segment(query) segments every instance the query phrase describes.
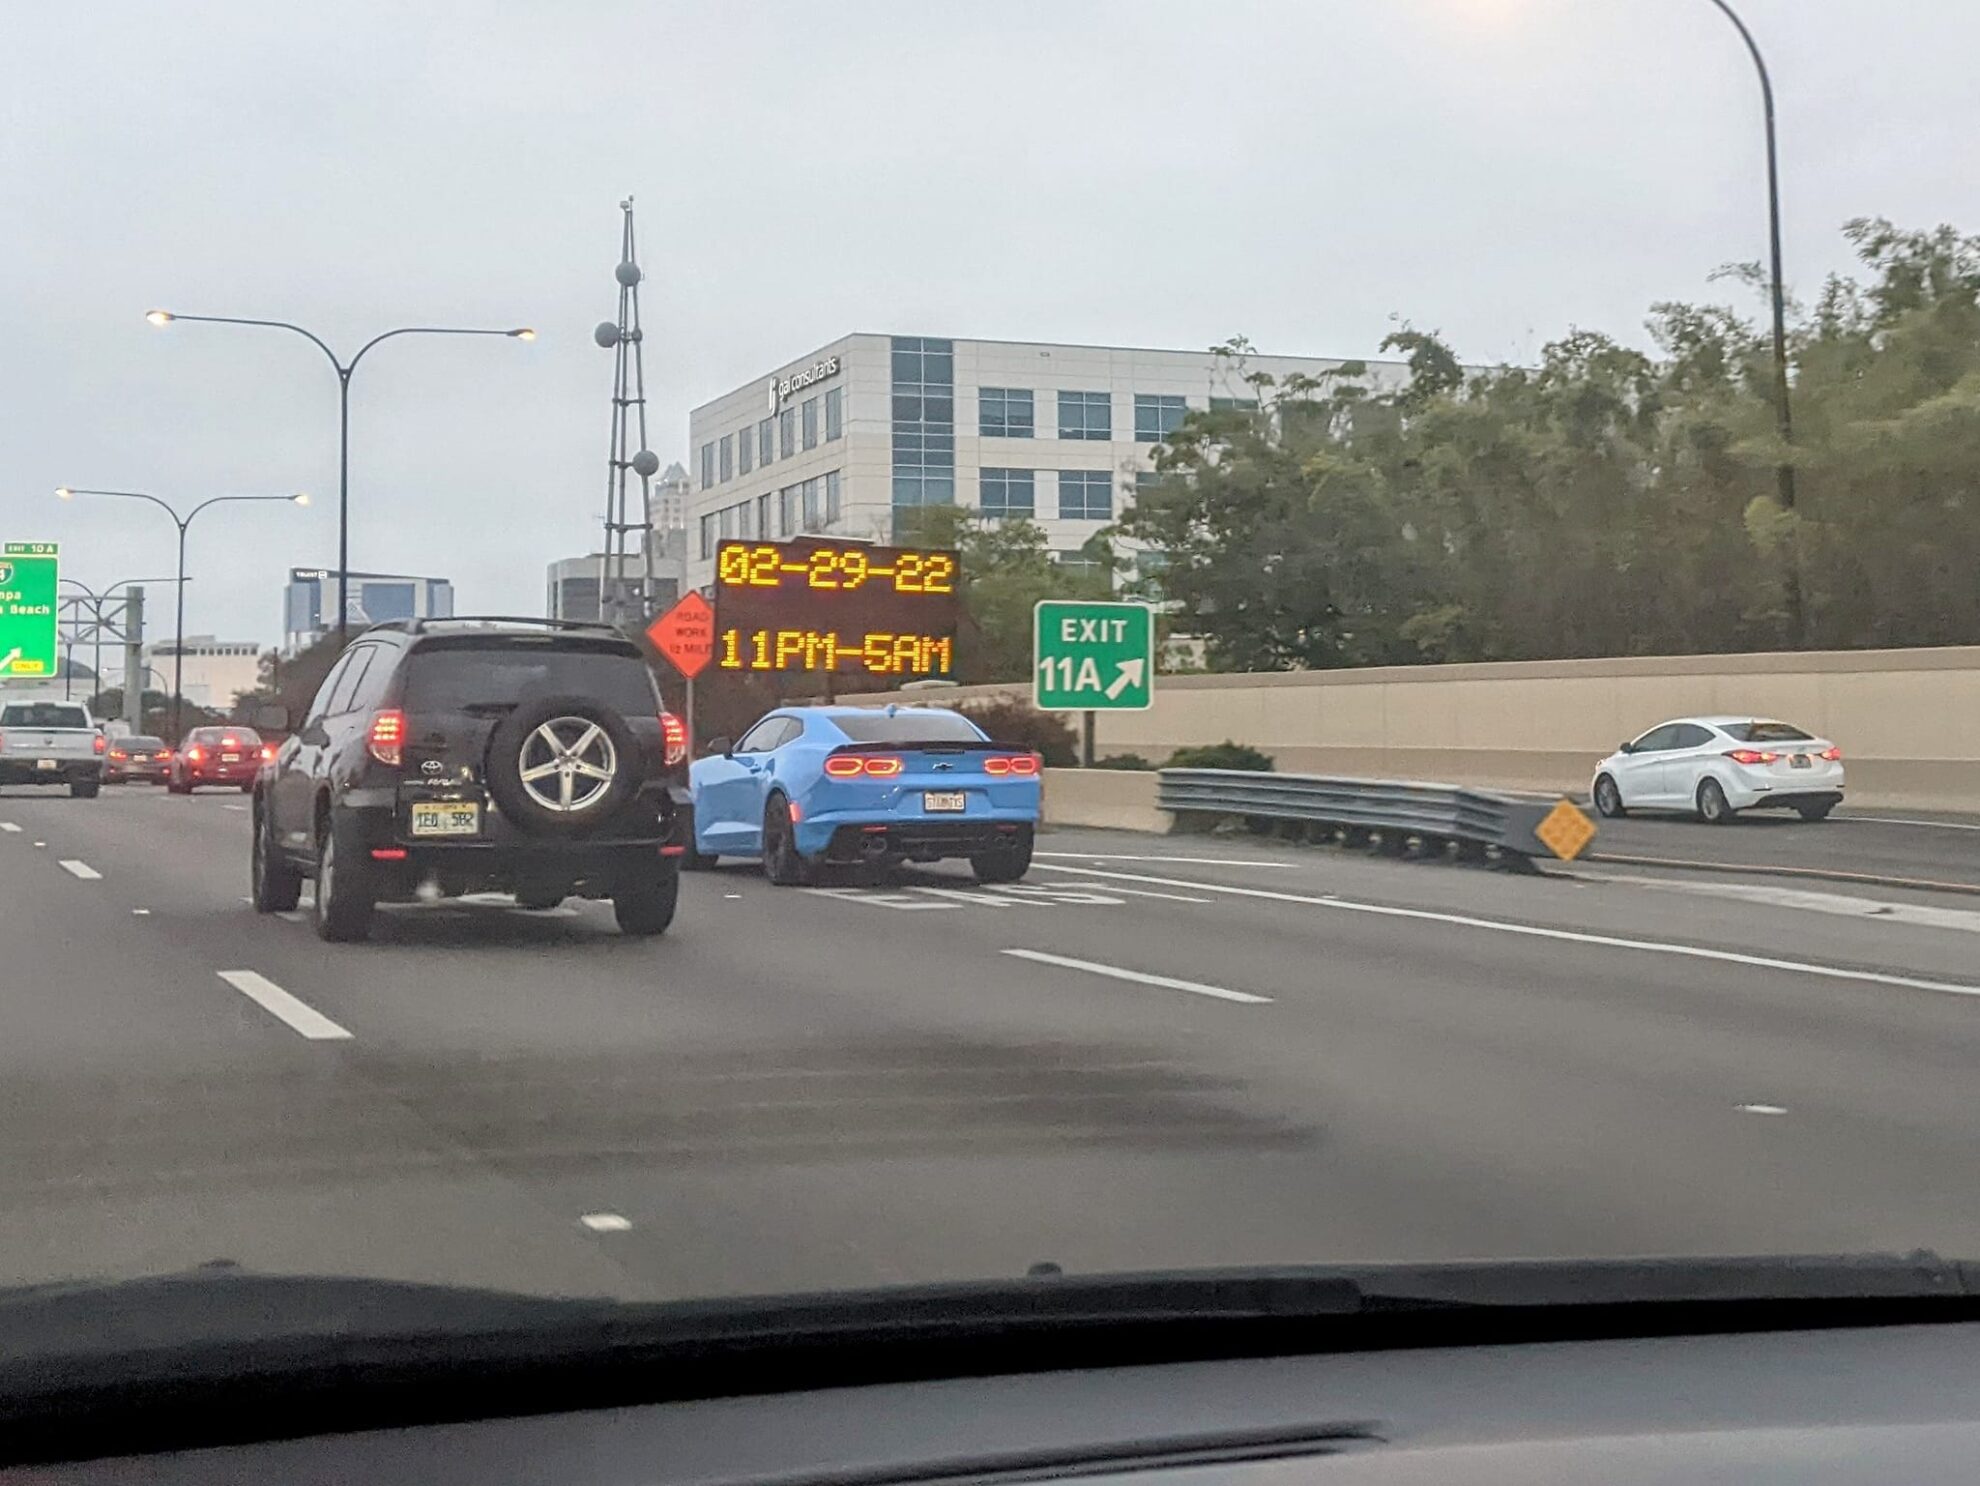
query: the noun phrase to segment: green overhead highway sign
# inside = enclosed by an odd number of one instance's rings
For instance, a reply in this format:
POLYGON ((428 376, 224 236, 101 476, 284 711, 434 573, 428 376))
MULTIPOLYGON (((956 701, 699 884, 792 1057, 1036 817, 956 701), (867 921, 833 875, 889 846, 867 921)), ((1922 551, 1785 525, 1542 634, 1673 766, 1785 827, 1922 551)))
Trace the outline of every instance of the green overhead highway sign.
POLYGON ((1044 600, 1034 608, 1034 703, 1040 710, 1145 710, 1152 705, 1154 662, 1154 628, 1152 612, 1148 605, 1124 602, 1044 600))
POLYGON ((53 677, 57 669, 57 606, 59 549, 56 543, 11 542, 0 545, 0 680, 53 677))

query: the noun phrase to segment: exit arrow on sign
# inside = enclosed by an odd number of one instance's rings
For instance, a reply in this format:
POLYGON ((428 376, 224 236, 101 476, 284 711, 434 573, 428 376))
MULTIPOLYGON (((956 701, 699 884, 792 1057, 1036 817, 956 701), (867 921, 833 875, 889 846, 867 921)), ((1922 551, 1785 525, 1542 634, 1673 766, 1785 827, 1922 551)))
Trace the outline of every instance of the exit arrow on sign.
POLYGON ((1115 711, 1145 709, 1152 705, 1154 629, 1152 610, 1145 604, 1110 601, 1044 600, 1034 608, 1034 704, 1042 710, 1115 711))

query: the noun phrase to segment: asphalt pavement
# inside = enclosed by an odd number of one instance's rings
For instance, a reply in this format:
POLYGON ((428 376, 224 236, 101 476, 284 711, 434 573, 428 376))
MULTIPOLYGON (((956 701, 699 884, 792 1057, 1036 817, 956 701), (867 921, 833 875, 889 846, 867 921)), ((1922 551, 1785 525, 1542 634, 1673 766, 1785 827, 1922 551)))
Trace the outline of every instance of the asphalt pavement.
POLYGON ((1637 865, 1673 865, 1699 870, 1746 872, 1838 882, 1872 882, 1980 894, 1980 817, 1859 811, 1845 808, 1823 822, 1806 822, 1789 812, 1751 812, 1715 827, 1687 815, 1634 815, 1624 819, 1599 821, 1599 837, 1590 850, 1591 857, 1637 865))
MULTIPOLYGON (((267 1271, 377 1275, 563 1293, 661 1297, 1015 1275, 1042 1261, 1081 1271, 1302 1261, 1932 1248, 1979 1257, 1980 905, 1960 897, 1590 864, 1532 877, 1232 839, 1053 831, 1025 884, 986 890, 952 867, 914 869, 883 885, 776 889, 742 866, 687 878, 677 925, 659 941, 620 938, 602 904, 525 913, 500 900, 389 909, 371 945, 325 946, 298 916, 258 917, 245 902, 249 813, 231 792, 183 798, 132 785, 91 800, 0 790, 0 1281, 154 1274, 222 1261, 267 1271)), ((1861 858, 1882 829, 1838 820, 1794 832, 1861 858)), ((1706 827, 1624 822, 1687 842, 1706 827)))

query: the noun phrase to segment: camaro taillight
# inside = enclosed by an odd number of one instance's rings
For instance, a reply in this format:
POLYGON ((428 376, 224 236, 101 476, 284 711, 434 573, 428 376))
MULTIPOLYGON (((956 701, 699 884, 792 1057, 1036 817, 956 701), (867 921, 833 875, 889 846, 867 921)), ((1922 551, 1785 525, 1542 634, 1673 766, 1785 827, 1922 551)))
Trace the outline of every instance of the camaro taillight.
POLYGON ((104 735, 98 733, 93 740, 93 749, 96 754, 104 754, 108 748, 108 741, 104 735))
POLYGON ((406 728, 406 720, 403 713, 396 709, 385 709, 374 714, 367 736, 368 751, 375 760, 388 766, 397 767, 401 765, 406 728))
POLYGON ((685 724, 681 718, 669 712, 662 711, 659 715, 664 744, 664 764, 670 768, 682 762, 688 757, 690 744, 685 724))
POLYGON ((994 777, 1017 776, 1024 777, 1035 776, 1039 770, 1039 760, 1035 754, 995 755, 985 758, 982 766, 985 773, 994 777))
POLYGON ((1842 750, 1837 746, 1832 746, 1820 752, 1819 757, 1826 761, 1839 762, 1842 758, 1842 750))
POLYGON ((904 761, 900 756, 880 755, 869 756, 855 755, 832 755, 825 760, 824 771, 829 777, 845 779, 866 775, 870 777, 887 778, 898 776, 905 769, 904 761))
POLYGON ((1776 762, 1779 757, 1778 753, 1742 748, 1729 751, 1724 755, 1739 764, 1752 765, 1776 762))

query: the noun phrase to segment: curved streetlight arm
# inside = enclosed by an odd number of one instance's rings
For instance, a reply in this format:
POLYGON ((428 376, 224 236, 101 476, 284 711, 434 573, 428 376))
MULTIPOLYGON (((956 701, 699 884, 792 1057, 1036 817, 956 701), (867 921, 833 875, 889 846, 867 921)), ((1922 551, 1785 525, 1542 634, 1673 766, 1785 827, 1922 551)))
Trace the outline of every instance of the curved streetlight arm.
POLYGON ((404 335, 448 335, 517 337, 521 332, 511 329, 495 329, 427 326, 409 326, 389 330, 374 337, 362 346, 342 370, 348 376, 367 352, 385 340, 404 335))
POLYGON ((296 497, 292 495, 253 495, 231 494, 211 497, 201 502, 189 511, 183 521, 182 526, 189 526, 199 513, 215 504, 232 501, 241 502, 259 502, 278 501, 296 503, 296 497))
POLYGON ((341 377, 349 371, 340 361, 330 346, 314 333, 297 324, 263 319, 182 314, 170 312, 164 324, 182 320, 190 322, 232 324, 284 329, 303 336, 323 351, 341 377))
POLYGON ((136 499, 146 501, 162 509, 183 530, 184 523, 175 508, 159 497, 143 492, 102 489, 64 487, 58 493, 65 497, 73 495, 89 495, 136 499))
POLYGON ((1710 0, 1721 11, 1738 31, 1758 71, 1767 115, 1771 121, 1774 109, 1771 79, 1762 54, 1752 33, 1726 0, 1710 0))

